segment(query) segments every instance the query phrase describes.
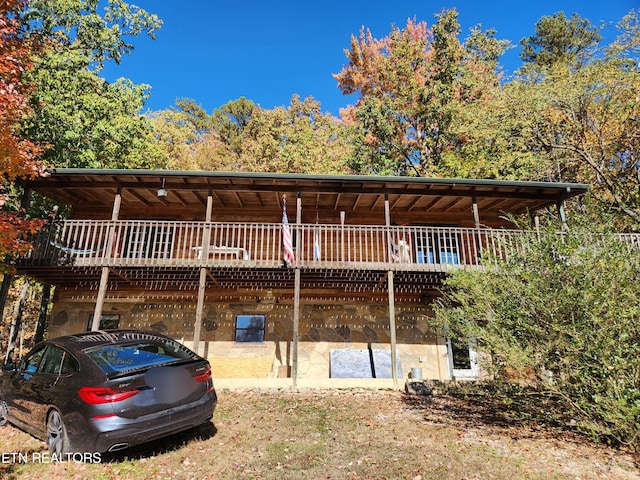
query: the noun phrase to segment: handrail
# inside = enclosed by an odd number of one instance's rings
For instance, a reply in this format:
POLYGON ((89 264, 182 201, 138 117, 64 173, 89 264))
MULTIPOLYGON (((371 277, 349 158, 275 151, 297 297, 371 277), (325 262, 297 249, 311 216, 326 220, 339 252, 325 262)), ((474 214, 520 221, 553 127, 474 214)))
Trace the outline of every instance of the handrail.
MULTIPOLYGON (((141 266, 283 268, 281 223, 190 222, 139 220, 62 220, 48 225, 34 238, 32 252, 17 260, 20 265, 56 265, 137 267, 141 266), (202 245, 206 230, 210 238, 209 245, 202 245), (111 233, 114 239, 108 248, 111 233)), ((518 240, 523 232, 517 230, 426 226, 383 226, 363 225, 291 224, 297 267, 310 269, 371 269, 419 271, 445 271, 458 268, 481 267, 490 258, 503 258, 514 250, 521 253, 523 248, 518 240)), ((640 235, 619 236, 630 245, 640 246, 640 235)))

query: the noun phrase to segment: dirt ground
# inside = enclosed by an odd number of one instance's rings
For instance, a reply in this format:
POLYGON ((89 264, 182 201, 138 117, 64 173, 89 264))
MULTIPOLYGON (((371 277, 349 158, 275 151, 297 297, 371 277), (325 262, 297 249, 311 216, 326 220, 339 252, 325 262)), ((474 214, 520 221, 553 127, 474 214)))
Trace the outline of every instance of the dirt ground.
POLYGON ((45 444, 10 426, 0 429, 0 479, 25 480, 62 478, 67 479, 286 479, 505 479, 640 479, 640 468, 632 453, 592 443, 589 439, 557 425, 549 426, 536 421, 523 422, 515 410, 496 409, 483 402, 452 396, 419 396, 384 390, 286 391, 219 391, 219 404, 212 423, 187 432, 112 455, 101 455, 97 462, 45 462, 45 444))

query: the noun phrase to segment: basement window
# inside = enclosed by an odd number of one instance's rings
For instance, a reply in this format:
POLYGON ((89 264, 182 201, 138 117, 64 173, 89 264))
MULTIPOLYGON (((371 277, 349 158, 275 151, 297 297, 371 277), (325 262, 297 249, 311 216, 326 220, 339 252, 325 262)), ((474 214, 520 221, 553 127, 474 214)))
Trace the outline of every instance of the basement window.
POLYGON ((472 338, 467 342, 451 339, 447 339, 447 350, 451 375, 453 379, 473 379, 479 377, 478 357, 476 347, 476 341, 472 338))
MULTIPOLYGON (((119 314, 106 314, 100 316, 99 330, 117 329, 119 328, 120 316, 119 314)), ((93 322, 94 315, 92 313, 89 317, 87 327, 87 331, 91 331, 93 322)))
POLYGON ((266 321, 265 315, 249 315, 245 314, 236 316, 235 335, 235 343, 263 343, 265 339, 266 321))

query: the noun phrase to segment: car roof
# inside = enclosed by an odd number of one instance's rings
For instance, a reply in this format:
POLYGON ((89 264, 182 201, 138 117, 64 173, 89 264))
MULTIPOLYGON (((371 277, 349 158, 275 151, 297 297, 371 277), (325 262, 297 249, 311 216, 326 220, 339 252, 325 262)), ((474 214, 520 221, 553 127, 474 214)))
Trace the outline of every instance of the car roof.
POLYGON ((140 340, 155 341, 159 340, 164 341, 171 339, 161 334, 147 331, 135 330, 100 330, 74 334, 63 336, 48 340, 48 343, 59 345, 74 351, 81 351, 96 346, 119 343, 118 344, 140 341, 140 340))

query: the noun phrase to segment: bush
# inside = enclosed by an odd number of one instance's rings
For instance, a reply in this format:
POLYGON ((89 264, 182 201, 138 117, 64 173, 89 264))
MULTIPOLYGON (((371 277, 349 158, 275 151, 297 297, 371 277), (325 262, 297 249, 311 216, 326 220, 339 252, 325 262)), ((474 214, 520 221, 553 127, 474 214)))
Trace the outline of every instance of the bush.
MULTIPOLYGON (((499 380, 505 368, 517 371, 534 370, 539 386, 562 398, 580 421, 579 427, 600 440, 640 448, 640 348, 640 250, 621 240, 620 236, 605 229, 597 230, 585 221, 567 231, 560 225, 551 223, 539 233, 528 230, 519 241, 519 248, 506 244, 507 260, 486 257, 483 271, 460 271, 448 278, 441 301, 436 305, 436 318, 441 328, 448 328, 448 336, 460 338, 476 337, 479 347, 490 354, 485 368, 499 380)), ((518 225, 526 230, 529 225, 518 225)))

